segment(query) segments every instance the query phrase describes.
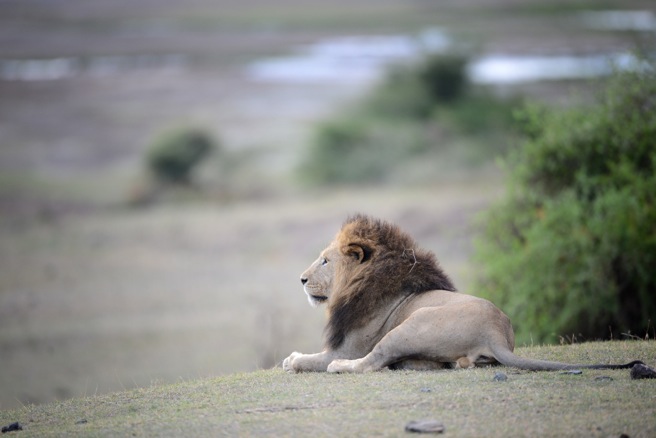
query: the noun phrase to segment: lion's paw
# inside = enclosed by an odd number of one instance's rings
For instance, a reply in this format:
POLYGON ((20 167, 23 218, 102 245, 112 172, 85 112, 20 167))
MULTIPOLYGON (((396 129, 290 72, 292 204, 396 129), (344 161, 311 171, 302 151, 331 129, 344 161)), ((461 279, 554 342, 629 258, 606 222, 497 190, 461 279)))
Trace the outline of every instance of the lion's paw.
POLYGON ((296 371, 293 366, 293 362, 297 357, 302 356, 302 353, 297 352, 293 352, 285 359, 284 360, 282 366, 284 371, 292 373, 296 371))
POLYGON ((363 371, 360 366, 362 361, 361 359, 355 360, 340 359, 336 359, 329 364, 327 368, 327 372, 332 373, 358 373, 363 371))

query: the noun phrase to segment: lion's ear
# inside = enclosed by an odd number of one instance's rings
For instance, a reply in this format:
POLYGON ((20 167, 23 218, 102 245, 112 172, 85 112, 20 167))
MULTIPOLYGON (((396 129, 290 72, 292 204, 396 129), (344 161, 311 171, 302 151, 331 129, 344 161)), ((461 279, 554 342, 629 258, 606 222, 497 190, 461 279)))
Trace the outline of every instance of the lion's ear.
POLYGON ((373 251, 368 245, 352 243, 345 247, 343 251, 346 256, 352 257, 360 263, 363 263, 370 259, 373 251))

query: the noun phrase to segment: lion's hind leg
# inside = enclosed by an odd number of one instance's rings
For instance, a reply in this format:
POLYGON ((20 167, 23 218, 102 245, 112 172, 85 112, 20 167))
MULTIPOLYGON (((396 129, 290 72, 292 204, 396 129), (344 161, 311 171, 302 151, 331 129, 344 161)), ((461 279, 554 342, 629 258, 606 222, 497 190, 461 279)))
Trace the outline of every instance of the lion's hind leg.
POLYGON ((475 364, 475 362, 469 359, 469 358, 465 356, 460 358, 456 361, 456 365, 455 368, 457 369, 461 369, 474 368, 475 364))
POLYGON ((349 372, 354 373, 380 370, 390 365, 410 360, 431 361, 437 364, 446 363, 455 368, 469 368, 480 362, 481 355, 488 352, 484 349, 471 347, 470 342, 465 342, 462 333, 462 319, 449 317, 441 306, 420 308, 414 312, 402 323, 387 333, 374 347, 371 352, 362 358, 354 360, 334 360, 328 367, 327 372, 349 372))

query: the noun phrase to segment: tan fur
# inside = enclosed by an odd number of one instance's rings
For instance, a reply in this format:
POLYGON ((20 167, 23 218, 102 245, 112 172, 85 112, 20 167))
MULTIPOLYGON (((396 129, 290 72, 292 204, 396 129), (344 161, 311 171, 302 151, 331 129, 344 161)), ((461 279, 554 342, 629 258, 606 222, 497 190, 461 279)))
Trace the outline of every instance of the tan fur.
POLYGON ((525 359, 514 355, 514 335, 509 318, 489 301, 457 292, 449 279, 440 268, 433 254, 419 248, 413 240, 394 225, 359 214, 347 220, 333 241, 301 277, 309 301, 314 306, 325 302, 329 308, 324 351, 314 354, 293 353, 283 361, 283 368, 290 372, 317 371, 340 372, 362 372, 379 370, 383 368, 408 369, 470 368, 476 365, 496 363, 532 370, 555 370, 577 368, 623 368, 632 366, 635 362, 623 365, 574 365, 555 362, 525 359))

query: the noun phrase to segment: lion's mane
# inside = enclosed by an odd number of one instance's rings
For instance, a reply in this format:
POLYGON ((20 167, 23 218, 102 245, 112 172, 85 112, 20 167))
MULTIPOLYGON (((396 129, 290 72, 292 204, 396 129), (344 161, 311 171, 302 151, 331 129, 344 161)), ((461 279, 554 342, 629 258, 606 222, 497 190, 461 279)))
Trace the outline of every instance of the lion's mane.
POLYGON ((351 263, 342 263, 336 268, 332 295, 328 309, 329 320, 326 329, 326 341, 329 348, 336 349, 341 345, 349 332, 364 325, 376 314, 376 310, 382 308, 392 301, 433 290, 457 291, 452 282, 440 267, 433 253, 419 248, 414 240, 395 225, 363 215, 356 215, 348 218, 335 238, 335 242, 343 257, 349 257, 349 250, 355 246, 361 249, 362 258, 356 267, 351 263))

